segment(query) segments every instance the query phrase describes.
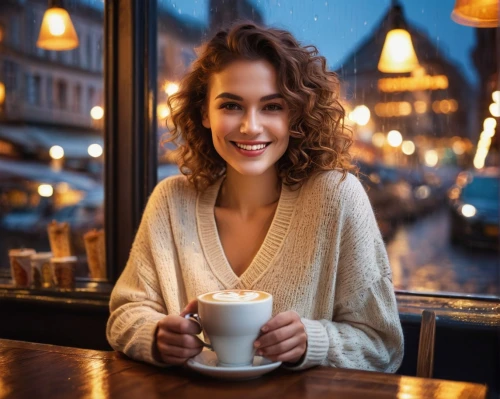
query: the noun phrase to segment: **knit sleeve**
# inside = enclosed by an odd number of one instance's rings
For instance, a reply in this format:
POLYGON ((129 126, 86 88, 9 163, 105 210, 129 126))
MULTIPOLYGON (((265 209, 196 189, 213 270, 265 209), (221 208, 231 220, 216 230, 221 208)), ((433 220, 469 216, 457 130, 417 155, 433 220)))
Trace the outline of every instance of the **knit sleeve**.
MULTIPOLYGON (((155 333, 158 323, 167 313, 164 302, 161 295, 151 247, 151 234, 152 224, 159 218, 158 211, 166 200, 160 192, 158 185, 148 202, 139 227, 134 240, 128 261, 112 292, 110 300, 110 316, 108 320, 106 333, 108 341, 115 350, 120 351, 132 358, 161 366, 166 365, 155 360, 153 353, 155 333)), ((172 239, 170 231, 163 231, 163 238, 167 244, 172 239)))
POLYGON ((308 338, 308 347, 302 362, 294 368, 303 369, 317 365, 387 372, 395 372, 401 364, 403 355, 403 336, 391 276, 391 271, 385 247, 366 193, 358 181, 351 178, 341 201, 344 205, 339 220, 342 225, 334 303, 334 312, 331 319, 314 320, 302 319, 308 338))

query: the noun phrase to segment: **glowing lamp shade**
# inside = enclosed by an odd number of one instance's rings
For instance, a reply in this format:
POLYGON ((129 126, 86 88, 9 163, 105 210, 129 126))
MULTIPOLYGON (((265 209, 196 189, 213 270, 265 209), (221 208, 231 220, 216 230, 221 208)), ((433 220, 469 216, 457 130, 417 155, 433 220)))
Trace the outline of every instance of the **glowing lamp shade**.
POLYGON ((74 49, 79 46, 79 41, 75 29, 68 13, 65 9, 58 7, 52 7, 47 9, 43 18, 39 35, 37 42, 37 47, 49 50, 61 51, 74 49))
POLYGON ((5 86, 1 81, 0 84, 0 105, 2 105, 4 103, 5 99, 5 86))
POLYGON ((378 68, 381 72, 388 73, 399 73, 410 72, 419 66, 418 60, 415 52, 409 32, 404 29, 394 29, 388 32, 382 51, 378 66, 378 68))
POLYGON ((469 26, 483 28, 493 28, 499 26, 499 0, 456 0, 454 8, 451 15, 451 19, 459 24, 469 26))

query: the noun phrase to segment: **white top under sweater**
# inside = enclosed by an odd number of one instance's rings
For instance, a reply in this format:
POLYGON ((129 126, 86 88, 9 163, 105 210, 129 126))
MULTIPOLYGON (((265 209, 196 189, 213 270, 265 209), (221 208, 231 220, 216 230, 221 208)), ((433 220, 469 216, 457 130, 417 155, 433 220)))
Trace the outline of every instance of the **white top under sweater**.
POLYGON ((385 248, 367 195, 357 178, 349 174, 344 181, 339 171, 322 172, 310 179, 297 191, 283 185, 275 216, 263 244, 247 270, 239 277, 233 271, 225 256, 218 234, 213 209, 223 178, 199 194, 183 175, 165 179, 157 185, 148 202, 125 269, 114 287, 110 302, 111 313, 107 326, 107 338, 113 348, 133 358, 161 366, 153 357, 154 334, 158 321, 168 314, 179 314, 188 302, 203 293, 225 289, 254 289, 272 293, 274 300, 273 314, 294 309, 301 317, 309 340, 304 361, 293 369, 303 369, 316 365, 390 372, 395 372, 401 363, 403 355, 403 336, 391 279, 391 272, 385 248))

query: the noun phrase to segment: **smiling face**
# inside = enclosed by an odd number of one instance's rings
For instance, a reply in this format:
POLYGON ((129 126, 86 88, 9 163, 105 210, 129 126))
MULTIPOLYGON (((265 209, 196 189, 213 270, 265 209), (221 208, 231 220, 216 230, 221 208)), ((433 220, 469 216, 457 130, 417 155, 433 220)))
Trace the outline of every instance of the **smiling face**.
POLYGON ((289 139, 288 106, 278 90, 276 72, 273 66, 268 62, 263 60, 255 61, 238 60, 233 62, 220 72, 213 75, 210 80, 207 98, 207 108, 203 114, 203 126, 211 129, 213 143, 217 152, 227 163, 228 173, 232 170, 242 175, 249 176, 258 176, 266 174, 277 174, 275 164, 287 150, 289 139))

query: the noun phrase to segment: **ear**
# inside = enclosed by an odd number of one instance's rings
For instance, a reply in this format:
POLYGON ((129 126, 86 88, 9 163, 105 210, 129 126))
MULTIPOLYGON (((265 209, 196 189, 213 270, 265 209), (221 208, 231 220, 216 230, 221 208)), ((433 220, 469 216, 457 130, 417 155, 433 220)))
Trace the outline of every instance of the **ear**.
POLYGON ((208 112, 206 106, 203 106, 201 111, 202 113, 202 124, 205 128, 210 129, 211 127, 210 120, 208 114, 208 112))

